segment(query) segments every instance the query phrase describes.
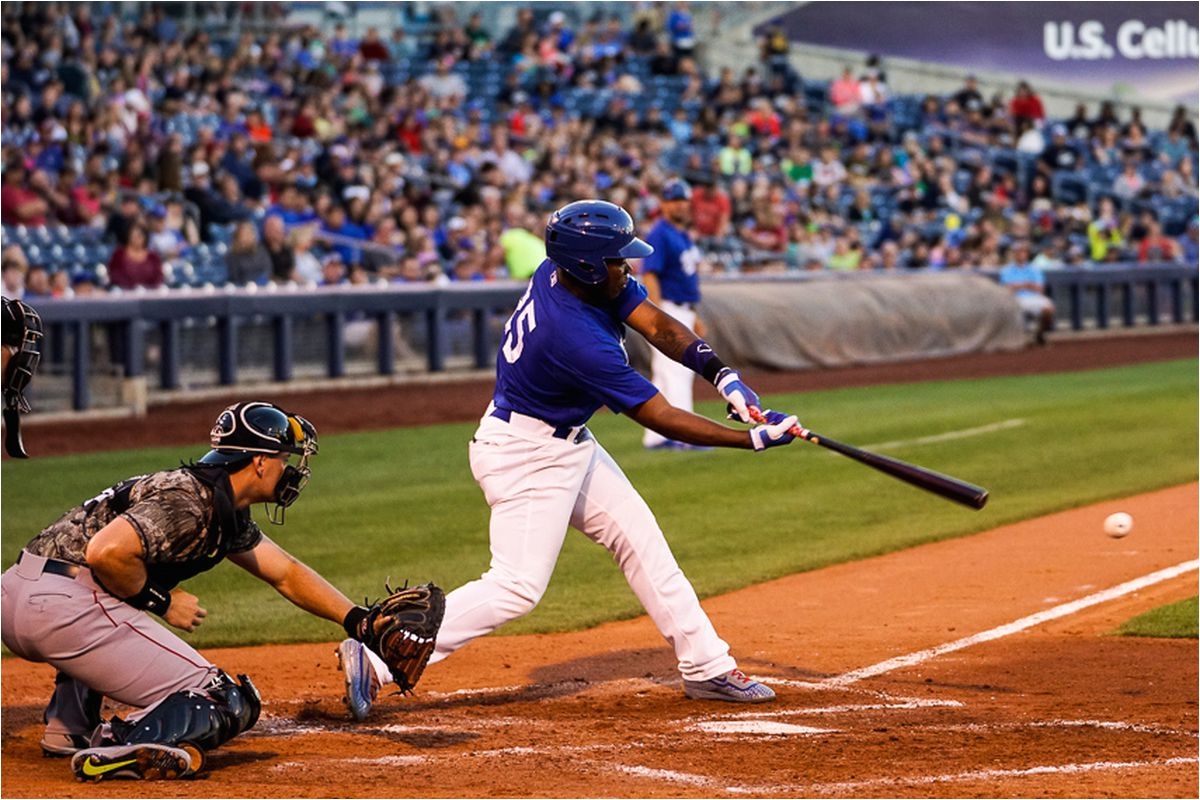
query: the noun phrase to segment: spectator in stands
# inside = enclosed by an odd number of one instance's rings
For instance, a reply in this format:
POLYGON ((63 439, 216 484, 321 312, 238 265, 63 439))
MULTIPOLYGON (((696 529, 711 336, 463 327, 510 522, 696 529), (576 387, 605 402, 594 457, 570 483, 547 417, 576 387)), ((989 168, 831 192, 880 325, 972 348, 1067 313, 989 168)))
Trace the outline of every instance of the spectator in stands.
POLYGON ((386 62, 390 60, 391 54, 379 34, 378 28, 373 26, 368 28, 364 38, 359 42, 358 53, 365 62, 386 62))
POLYGON ((87 269, 82 269, 70 274, 71 292, 72 297, 88 297, 96 295, 99 290, 98 286, 99 282, 95 273, 87 269))
POLYGON ((710 239, 723 239, 729 235, 732 216, 732 208, 729 196, 713 178, 694 180, 691 207, 692 227, 698 237, 710 239))
POLYGON ((432 99, 440 106, 455 105, 467 96, 467 86, 462 76, 452 71, 455 61, 454 56, 446 55, 436 61, 434 72, 428 73, 418 79, 418 85, 427 92, 432 99))
POLYGON ((4 171, 2 188, 0 188, 0 220, 7 225, 41 226, 46 224, 50 206, 31 179, 23 158, 18 156, 10 159, 4 171))
POLYGON ((840 76, 831 83, 829 91, 829 100, 832 104, 835 112, 842 114, 850 114, 857 110, 862 101, 861 89, 859 81, 854 76, 851 65, 845 65, 840 76))
POLYGON ((295 269, 295 255, 288 241, 286 228, 281 217, 274 215, 270 215, 264 218, 262 225, 262 243, 271 263, 270 274, 270 280, 279 283, 284 283, 292 281, 295 269))
POLYGON ((1125 242, 1125 233, 1117 213, 1115 203, 1111 197, 1105 196, 1100 198, 1095 218, 1088 224, 1087 233, 1090 249, 1090 257, 1093 262, 1100 263, 1120 255, 1125 242))
POLYGON ((321 263, 321 279, 318 285, 323 286, 335 286, 344 284, 348 282, 348 273, 344 262, 340 254, 335 249, 324 256, 321 263))
POLYGON ((25 286, 24 299, 34 301, 50 298, 52 294, 49 271, 42 265, 31 265, 25 277, 25 286))
POLYGON ((1193 266, 1200 264, 1200 216, 1193 216, 1189 218, 1185 232, 1176 239, 1180 263, 1193 266))
POLYGON ((1014 126, 1023 120, 1039 125, 1045 118, 1045 112, 1040 96, 1035 92, 1027 81, 1022 80, 1018 82, 1014 95, 1009 104, 1009 116, 1014 126))
POLYGON ((25 254, 20 246, 14 244, 5 248, 0 256, 0 271, 3 296, 10 299, 23 299, 25 292, 26 277, 29 267, 25 254))
POLYGON ((536 214, 527 211, 521 204, 515 202, 510 204, 506 210, 506 227, 499 237, 498 242, 503 258, 503 263, 509 278, 523 281, 528 279, 536 268, 545 258, 545 243, 537 232, 544 227, 536 214))
POLYGON ((1114 179, 1111 187, 1114 195, 1125 201, 1130 201, 1143 195, 1148 189, 1147 179, 1140 173, 1138 160, 1133 157, 1127 157, 1121 171, 1114 179))
POLYGON ((1143 264, 1150 263, 1175 262, 1180 260, 1180 253, 1177 242, 1163 233, 1162 225, 1159 219, 1151 214, 1146 223, 1147 230, 1145 235, 1138 244, 1137 257, 1138 262, 1143 264))
POLYGON ((696 46, 696 38, 693 19, 688 2, 677 2, 667 17, 665 25, 675 56, 679 58, 692 56, 696 46))
POLYGON ((257 229, 253 221, 243 220, 235 224, 233 236, 225 259, 229 283, 238 286, 242 286, 250 284, 265 285, 273 275, 273 264, 270 254, 260 241, 257 229))
POLYGON ((321 282, 323 273, 321 261, 316 257, 312 251, 315 230, 313 226, 307 225, 294 228, 288 232, 288 242, 293 255, 294 270, 287 280, 304 285, 317 285, 321 282))
POLYGON ((167 223, 168 211, 166 206, 157 203, 149 209, 146 216, 149 235, 148 247, 154 252, 165 262, 169 261, 179 256, 188 244, 180 230, 176 228, 169 227, 167 223))
POLYGON ((948 98, 955 102, 959 108, 968 111, 977 109, 982 112, 985 107, 984 98, 978 88, 977 77, 973 74, 968 74, 964 79, 962 87, 948 98))
POLYGON ((1028 240, 1017 240, 1010 246, 1010 260, 1000 271, 999 277, 1000 283, 1015 294, 1023 319, 1033 330, 1036 342, 1040 345, 1046 344, 1046 335, 1054 326, 1054 305, 1045 293, 1045 277, 1041 269, 1030 263, 1030 246, 1028 240))
POLYGON ((163 285, 164 279, 163 261, 158 254, 149 249, 148 231, 144 223, 139 220, 133 223, 127 232, 124 240, 115 249, 109 261, 107 268, 109 282, 112 286, 126 290, 142 287, 147 288, 156 288, 163 285))
POLYGON ((1051 140, 1042 151, 1037 162, 1037 169, 1039 173, 1049 178, 1057 171, 1076 171, 1082 164, 1081 155, 1068 140, 1069 131, 1066 125, 1058 123, 1051 127, 1051 140))

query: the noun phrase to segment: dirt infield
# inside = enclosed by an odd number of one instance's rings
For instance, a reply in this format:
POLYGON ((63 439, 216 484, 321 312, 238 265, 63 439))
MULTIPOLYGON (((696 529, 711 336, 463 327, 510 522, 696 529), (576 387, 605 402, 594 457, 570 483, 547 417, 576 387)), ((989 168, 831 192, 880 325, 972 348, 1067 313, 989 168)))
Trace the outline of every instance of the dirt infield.
MULTIPOLYGON (((707 600, 704 605, 746 671, 776 687, 778 702, 752 708, 684 699, 670 652, 646 617, 569 634, 484 638, 428 671, 416 697, 383 696, 367 724, 352 724, 342 705, 333 643, 208 651, 225 670, 252 674, 266 701, 258 727, 211 754, 210 768, 193 781, 78 785, 64 763, 40 758, 41 711, 52 684, 52 669, 8 658, 3 665, 0 794, 6 797, 1197 797, 1197 641, 1136 640, 1106 635, 1133 614, 1197 594, 1198 487, 1195 483, 783 579, 707 600), (1138 528, 1126 539, 1112 540, 1099 531, 1104 516, 1119 509, 1133 513, 1138 528)), ((1196 355, 1195 333, 1058 344, 1044 350, 898 367, 755 378, 764 391, 1084 367, 1196 355)), ((462 419, 474 418, 487 400, 486 386, 467 386, 452 405, 441 386, 406 388, 371 398, 372 424, 431 421, 430 412, 465 406, 462 419), (401 397, 419 401, 417 409, 396 410, 401 397)), ((365 427, 343 409, 363 409, 340 392, 338 406, 311 413, 323 433, 365 427)), ((170 407, 172 424, 153 427, 180 442, 195 443, 181 407, 170 407)), ((33 426, 27 435, 32 447, 47 446, 50 427, 33 426)), ((208 402, 192 421, 206 431, 216 404, 208 402)), ((290 406, 309 412, 308 396, 287 399, 290 406)), ((87 441, 77 429, 69 446, 87 441)))

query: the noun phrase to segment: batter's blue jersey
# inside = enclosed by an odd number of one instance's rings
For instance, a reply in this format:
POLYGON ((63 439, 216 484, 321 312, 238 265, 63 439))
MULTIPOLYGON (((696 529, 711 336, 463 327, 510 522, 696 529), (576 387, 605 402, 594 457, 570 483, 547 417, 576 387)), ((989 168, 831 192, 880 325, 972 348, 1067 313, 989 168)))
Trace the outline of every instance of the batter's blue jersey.
POLYGON ((631 277, 618 297, 604 308, 584 302, 560 284, 554 263, 545 259, 532 276, 527 290, 506 324, 497 360, 497 377, 493 403, 499 408, 531 416, 555 425, 582 425, 603 405, 618 413, 649 400, 659 390, 631 367, 624 346, 624 319, 647 298, 645 287, 631 277))
POLYGON ((663 299, 679 304, 694 304, 700 302, 700 294, 698 268, 701 260, 701 252, 693 243, 690 235, 665 219, 659 219, 646 237, 646 241, 654 248, 654 252, 645 258, 642 265, 643 272, 655 273, 659 281, 663 299))

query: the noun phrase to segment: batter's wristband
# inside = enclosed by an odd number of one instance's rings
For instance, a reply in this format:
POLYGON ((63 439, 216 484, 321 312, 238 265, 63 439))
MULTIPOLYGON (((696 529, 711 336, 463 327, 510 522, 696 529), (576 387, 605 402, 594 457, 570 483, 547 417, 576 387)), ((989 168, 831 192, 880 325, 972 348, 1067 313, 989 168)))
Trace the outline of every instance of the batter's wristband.
POLYGON ((347 613, 343 621, 343 627, 349 637, 361 641, 362 634, 361 629, 362 624, 367 618, 370 612, 367 608, 360 606, 353 606, 347 613))
POLYGON ((125 599, 124 602, 138 609, 145 610, 163 617, 171 604, 171 593, 148 580, 141 591, 134 595, 125 599))
POLYGON ((681 359, 682 364, 703 377, 711 383, 715 383, 717 374, 727 366, 715 355, 711 346, 704 339, 696 339, 685 350, 681 359))

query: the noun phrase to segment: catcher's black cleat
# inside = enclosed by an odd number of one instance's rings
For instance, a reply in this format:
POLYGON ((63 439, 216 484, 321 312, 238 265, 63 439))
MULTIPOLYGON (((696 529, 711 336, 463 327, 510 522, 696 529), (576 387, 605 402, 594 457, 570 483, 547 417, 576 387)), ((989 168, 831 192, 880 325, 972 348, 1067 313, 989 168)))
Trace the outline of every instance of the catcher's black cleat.
POLYGON ((78 780, 91 782, 117 778, 129 779, 166 780, 186 777, 195 773, 200 767, 203 760, 199 750, 193 747, 174 747, 161 744, 145 743, 88 748, 77 752, 72 760, 72 770, 78 780))

